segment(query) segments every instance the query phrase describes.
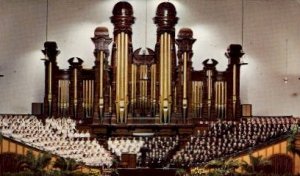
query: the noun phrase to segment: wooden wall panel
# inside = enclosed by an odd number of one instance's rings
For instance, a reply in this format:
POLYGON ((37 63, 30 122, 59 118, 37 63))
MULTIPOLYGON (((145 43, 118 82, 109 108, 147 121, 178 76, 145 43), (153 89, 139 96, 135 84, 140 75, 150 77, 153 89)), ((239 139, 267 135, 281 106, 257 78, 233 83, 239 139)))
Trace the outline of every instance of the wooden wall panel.
POLYGON ((5 139, 3 139, 2 144, 2 152, 4 153, 5 152, 9 152, 9 141, 5 139))
MULTIPOLYGON (((251 154, 256 157, 259 156, 263 156, 263 158, 268 158, 276 154, 285 154, 290 156, 293 160, 294 166, 293 167, 294 174, 296 174, 300 173, 300 156, 296 154, 291 153, 287 151, 287 141, 285 140, 263 148, 255 150, 253 150, 255 151, 251 154)), ((240 161, 245 161, 249 163, 250 159, 248 154, 244 154, 234 159, 236 159, 240 161)))

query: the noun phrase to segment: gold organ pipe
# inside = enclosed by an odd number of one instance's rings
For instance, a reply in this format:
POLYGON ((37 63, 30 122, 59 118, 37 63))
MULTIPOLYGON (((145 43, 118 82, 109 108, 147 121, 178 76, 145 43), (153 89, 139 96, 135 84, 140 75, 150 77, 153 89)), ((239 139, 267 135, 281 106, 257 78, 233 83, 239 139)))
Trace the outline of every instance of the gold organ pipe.
POLYGON ((48 77, 49 75, 48 80, 48 84, 49 88, 48 86, 49 92, 48 91, 49 95, 50 98, 48 99, 51 99, 52 91, 52 64, 53 63, 49 62, 49 67, 48 71, 49 69, 48 77))
MULTIPOLYGON (((168 55, 168 95, 167 95, 169 99, 168 104, 169 105, 168 110, 168 122, 170 122, 171 114, 172 97, 171 94, 171 82, 172 72, 172 68, 171 51, 171 35, 169 34, 167 34, 167 39, 168 43, 167 48, 168 46, 168 53, 167 51, 168 55)), ((176 107, 176 104, 175 105, 176 107)))
POLYGON ((60 112, 61 102, 61 82, 59 79, 58 84, 58 109, 60 112))
POLYGON ((141 104, 144 109, 144 98, 145 94, 144 96, 145 90, 144 91, 145 86, 144 88, 145 83, 144 78, 144 67, 142 64, 141 69, 140 79, 141 81, 141 104))
POLYGON ((141 83, 140 87, 141 85, 140 89, 141 87, 141 107, 145 108, 144 107, 144 99, 145 93, 144 95, 145 92, 144 87, 145 89, 144 84, 145 86, 144 73, 144 65, 142 65, 141 68, 141 72, 140 77, 141 83))
POLYGON ((233 65, 233 96, 236 96, 236 65, 233 65))
POLYGON ((120 107, 121 105, 120 109, 121 113, 120 111, 120 121, 123 122, 124 120, 124 103, 125 105, 124 100, 124 75, 125 77, 124 69, 125 65, 124 52, 124 32, 121 32, 121 46, 120 51, 121 49, 120 62, 121 62, 120 69, 121 67, 120 72, 121 70, 120 75, 120 79, 121 77, 120 83, 121 81, 120 88, 120 101, 121 99, 120 104, 121 102, 120 107))
POLYGON ((164 45, 163 39, 163 35, 161 35, 160 38, 160 61, 159 59, 160 63, 160 88, 159 86, 160 90, 160 111, 161 123, 162 121, 162 117, 163 113, 162 115, 163 109, 163 76, 164 72, 163 65, 164 64, 163 59, 163 43, 164 45))
POLYGON ((224 114, 225 110, 226 98, 226 91, 225 82, 222 82, 222 90, 223 94, 222 99, 222 109, 223 119, 225 116, 225 112, 224 114))
POLYGON ((61 82, 61 108, 60 106, 61 110, 62 114, 63 114, 64 104, 64 81, 62 80, 58 81, 61 82))
POLYGON ((95 93, 94 87, 95 89, 94 84, 94 80, 92 80, 92 87, 91 100, 92 98, 91 107, 91 111, 92 109, 91 114, 93 113, 93 108, 94 110, 93 106, 94 108, 94 91, 95 93))
POLYGON ((85 80, 85 108, 86 118, 88 115, 88 110, 89 106, 88 101, 89 94, 88 93, 88 80, 85 80))
POLYGON ((222 119, 223 117, 223 99, 224 95, 223 84, 225 82, 221 81, 219 83, 220 100, 219 101, 219 114, 222 119))
POLYGON ((144 68, 144 80, 145 78, 144 83, 144 106, 146 109, 147 97, 147 81, 148 77, 147 72, 147 65, 145 65, 144 68))
POLYGON ((65 109, 66 111, 67 105, 67 81, 65 80, 63 81, 64 85, 64 110, 63 108, 64 111, 63 111, 65 115, 65 109))
POLYGON ((83 84, 82 88, 83 92, 82 90, 82 95, 83 99, 82 104, 84 112, 85 112, 85 80, 83 80, 83 84))
POLYGON ((116 67, 117 71, 117 75, 116 78, 117 76, 116 85, 116 112, 118 122, 119 120, 119 105, 120 101, 119 103, 120 94, 119 89, 120 91, 120 63, 121 65, 120 60, 120 54, 121 56, 120 52, 121 42, 120 38, 121 34, 118 34, 117 37, 117 56, 116 61, 117 69, 116 67))
POLYGON ((156 92, 156 64, 154 64, 153 67, 153 99, 155 102, 156 92))
POLYGON ((148 79, 148 69, 146 64, 145 67, 145 76, 146 80, 145 81, 145 86, 144 84, 145 88, 145 108, 147 108, 147 104, 148 102, 147 96, 148 94, 147 93, 148 79))
POLYGON ((88 117, 89 115, 89 80, 86 80, 86 111, 88 117))
POLYGON ((199 82, 199 105, 200 103, 199 107, 200 105, 199 110, 199 114, 201 118, 201 114, 203 103, 203 88, 204 90, 203 86, 203 82, 199 82))
POLYGON ((218 103, 219 99, 219 82, 215 82, 215 102, 216 100, 215 105, 217 107, 215 107, 217 110, 218 112, 218 108, 219 102, 218 103))
MULTIPOLYGON (((125 54, 124 64, 125 62, 124 66, 125 64, 125 73, 123 74, 125 77, 124 82, 125 80, 124 85, 124 96, 126 97, 124 97, 126 104, 125 104, 127 108, 128 96, 128 35, 124 33, 125 37, 124 45, 125 51, 124 56, 125 54)), ((127 109, 126 111, 126 117, 127 115, 127 109)))
POLYGON ((66 114, 67 112, 68 107, 69 109, 69 84, 70 84, 69 80, 66 80, 66 114))
POLYGON ((78 87, 77 86, 78 78, 76 77, 78 77, 77 73, 77 69, 75 67, 74 72, 74 115, 76 119, 77 115, 77 91, 78 87))
POLYGON ((111 85, 109 88, 109 112, 112 112, 112 94, 111 85))
MULTIPOLYGON (((100 81, 99 79, 100 85, 99 87, 100 91, 99 89, 100 93, 100 99, 103 99, 103 77, 104 71, 102 70, 104 70, 103 66, 104 68, 103 55, 103 51, 100 51, 100 59, 99 57, 100 63, 100 71, 99 76, 100 74, 100 81)), ((102 100, 98 101, 102 104, 102 100)))
POLYGON ((194 81, 192 85, 193 85, 193 108, 196 116, 197 116, 196 112, 197 114, 197 101, 196 103, 197 99, 197 94, 196 90, 197 92, 196 87, 196 82, 194 81))
POLYGON ((186 112, 185 112, 187 108, 188 103, 187 96, 187 52, 184 52, 183 55, 183 102, 182 100, 183 104, 184 117, 186 116, 186 112))
POLYGON ((74 104, 77 104, 77 76, 78 78, 77 73, 77 69, 74 69, 74 104))
POLYGON ((225 93, 224 98, 224 116, 226 119, 226 115, 227 109, 226 110, 227 104, 227 82, 225 82, 224 85, 224 95, 225 93))
POLYGON ((211 113, 210 114, 211 110, 211 104, 212 90, 212 79, 211 75, 212 77, 211 72, 211 70, 208 70, 208 116, 210 119, 211 113))
POLYGON ((222 110, 222 99, 223 95, 222 88, 222 82, 219 82, 219 91, 218 89, 219 93, 219 98, 217 99, 219 99, 218 103, 219 105, 218 106, 219 116, 222 117, 222 112, 221 114, 222 110))
POLYGON ((86 116, 86 80, 84 80, 83 83, 83 105, 84 113, 86 116))
POLYGON ((134 88, 134 101, 137 105, 137 100, 138 102, 137 98, 138 94, 137 96, 137 84, 138 80, 137 76, 138 70, 138 66, 135 65, 134 68, 135 71, 134 76, 135 83, 134 88))
POLYGON ((196 108, 197 116, 199 117, 200 102, 200 83, 198 80, 196 83, 196 97, 197 95, 196 100, 196 108))
POLYGON ((91 88, 90 84, 90 80, 87 80, 87 113, 89 118, 90 114, 90 96, 91 92, 90 88, 91 88))
POLYGON ((164 50, 163 49, 164 53, 164 58, 163 56, 164 66, 163 64, 164 68, 164 76, 163 80, 164 82, 163 81, 164 86, 164 90, 163 97, 164 95, 164 100, 167 101, 167 92, 168 86, 167 88, 168 84, 168 59, 167 61, 168 57, 167 38, 167 33, 164 33, 164 38, 163 42, 164 40, 163 44, 164 50))
POLYGON ((209 70, 207 71, 208 79, 208 100, 211 100, 211 78, 212 74, 211 76, 211 70, 209 70))
POLYGON ((219 113, 219 117, 222 118, 223 118, 223 107, 222 103, 224 94, 223 90, 222 86, 223 88, 223 81, 220 81, 219 84, 219 103, 218 107, 219 111, 218 109, 219 113))
POLYGON ((170 72, 170 62, 169 58, 170 54, 169 45, 169 34, 167 33, 165 33, 166 38, 165 42, 166 46, 165 44, 166 51, 165 49, 166 55, 165 59, 166 61, 166 77, 165 77, 167 81, 166 80, 165 86, 166 84, 166 90, 165 95, 167 102, 167 116, 165 118, 165 122, 168 122, 168 118, 170 113, 170 102, 169 97, 170 99, 169 94, 170 96, 169 92, 170 88, 169 86, 170 76, 169 78, 170 72))
POLYGON ((135 66, 133 63, 131 66, 132 70, 131 75, 131 83, 132 81, 131 92, 132 92, 131 95, 131 100, 133 106, 135 102, 134 98, 135 100, 135 87, 136 83, 135 76, 135 66))
POLYGON ((88 82, 89 81, 85 80, 85 87, 84 85, 85 89, 85 114, 88 115, 88 82))
POLYGON ((67 84, 66 80, 61 81, 63 82, 64 91, 63 89, 64 92, 63 93, 64 107, 65 108, 66 108, 67 98, 67 93, 66 95, 67 91, 66 88, 67 90, 67 84))
POLYGON ((199 101, 199 82, 195 82, 195 88, 196 96, 195 100, 196 106, 196 111, 198 115, 199 101))
POLYGON ((183 76, 183 98, 186 99, 187 97, 187 54, 185 51, 183 55, 184 64, 183 73, 184 73, 183 76))
POLYGON ((88 101, 89 106, 89 110, 88 108, 89 112, 89 117, 91 115, 91 111, 92 97, 92 81, 90 80, 88 80, 89 85, 88 83, 89 92, 88 90, 89 94, 88 100, 89 102, 88 101))
POLYGON ((123 93, 124 87, 124 72, 123 70, 125 65, 124 64, 124 40, 123 42, 124 38, 124 34, 125 33, 121 32, 121 39, 120 37, 121 42, 120 51, 121 49, 120 61, 121 65, 120 66, 120 79, 121 77, 120 82, 120 97, 121 101, 124 101, 124 97, 123 93))
POLYGON ((49 62, 48 69, 48 114, 49 116, 52 115, 52 64, 53 63, 49 62))
POLYGON ((104 95, 103 90, 103 82, 104 66, 104 56, 103 51, 100 51, 100 53, 98 53, 98 56, 100 65, 99 76, 100 74, 99 79, 100 79, 99 82, 100 83, 99 88, 99 115, 101 118, 103 115, 104 102, 103 93, 104 95))
POLYGON ((236 106, 235 108, 236 104, 236 65, 233 65, 233 116, 235 116, 235 112, 236 106))
POLYGON ((144 91, 143 93, 143 82, 144 84, 143 77, 143 65, 141 65, 140 68, 139 83, 140 81, 139 87, 140 91, 139 100, 140 109, 142 107, 143 103, 143 97, 144 99, 143 95, 144 91))
POLYGON ((64 102, 65 104, 64 97, 65 99, 64 95, 65 91, 64 89, 65 89, 64 85, 64 81, 62 80, 60 80, 62 88, 61 95, 61 107, 63 112, 64 106, 64 102))
POLYGON ((153 94, 154 90, 154 83, 153 85, 154 77, 154 73, 153 75, 154 71, 154 65, 151 65, 151 79, 150 77, 151 81, 151 87, 150 85, 151 89, 150 88, 151 92, 151 102, 153 102, 154 98, 154 92, 153 94))
MULTIPOLYGON (((171 43, 170 34, 166 34, 167 36, 167 58, 168 64, 167 62, 168 68, 168 72, 167 72, 168 74, 167 78, 168 82, 168 88, 167 93, 168 93, 167 95, 169 99, 170 102, 171 100, 171 74, 172 72, 171 68, 172 64, 171 59, 171 43)), ((171 104, 169 101, 169 113, 171 113, 170 108, 171 110, 171 104)))
POLYGON ((93 89, 92 91, 93 87, 92 84, 92 80, 89 80, 89 116, 91 116, 92 102, 92 93, 93 89))

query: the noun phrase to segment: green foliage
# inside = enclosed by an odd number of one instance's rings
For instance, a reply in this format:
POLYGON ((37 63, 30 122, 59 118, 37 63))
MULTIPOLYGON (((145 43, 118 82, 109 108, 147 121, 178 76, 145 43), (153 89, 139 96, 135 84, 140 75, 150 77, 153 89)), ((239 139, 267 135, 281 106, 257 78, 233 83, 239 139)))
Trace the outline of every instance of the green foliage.
POLYGON ((238 172, 237 174, 236 169, 240 167, 240 163, 236 160, 230 159, 226 160, 220 159, 222 160, 213 160, 207 163, 205 167, 206 169, 210 169, 210 171, 205 175, 214 176, 225 176, 234 175, 238 175, 238 172))
POLYGON ((111 170, 111 176, 119 176, 119 174, 118 169, 115 168, 111 170))
POLYGON ((55 162, 54 167, 60 169, 58 170, 48 170, 46 169, 50 164, 51 159, 51 155, 47 153, 45 154, 39 154, 36 158, 32 151, 28 151, 26 155, 25 156, 21 155, 18 155, 18 162, 21 166, 23 171, 22 172, 12 173, 6 173, 3 175, 8 176, 95 176, 98 174, 94 173, 83 173, 75 170, 80 168, 81 164, 76 162, 75 160, 69 159, 60 158, 55 162))
POLYGON ((182 168, 178 168, 176 171, 175 176, 185 176, 187 174, 186 170, 182 168))
POLYGON ((73 159, 67 158, 58 158, 54 164, 54 166, 52 167, 60 169, 62 171, 74 171, 80 168, 82 164, 77 162, 73 159))
POLYGON ((287 142, 288 143, 287 146, 287 151, 294 153, 300 154, 300 152, 296 150, 295 146, 295 142, 296 136, 299 130, 299 128, 297 124, 293 124, 291 127, 291 130, 288 137, 287 142))
POLYGON ((249 154, 250 163, 248 163, 244 161, 242 161, 241 165, 242 171, 243 169, 244 174, 250 175, 254 174, 255 175, 262 174, 265 167, 271 165, 271 162, 267 159, 261 157, 263 156, 258 156, 256 157, 251 154, 249 154))
POLYGON ((51 159, 51 155, 47 153, 43 154, 39 154, 36 158, 34 155, 32 151, 28 151, 26 155, 21 157, 20 156, 20 161, 21 161, 25 169, 26 170, 30 171, 34 173, 36 173, 36 175, 44 175, 46 167, 50 164, 51 159))

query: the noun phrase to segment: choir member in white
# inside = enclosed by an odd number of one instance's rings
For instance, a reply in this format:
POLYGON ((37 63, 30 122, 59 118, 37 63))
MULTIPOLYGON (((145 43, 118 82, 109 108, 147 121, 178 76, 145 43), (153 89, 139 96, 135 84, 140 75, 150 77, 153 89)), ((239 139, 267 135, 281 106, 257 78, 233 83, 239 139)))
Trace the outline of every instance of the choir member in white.
POLYGON ((136 154, 137 156, 138 164, 141 164, 141 147, 146 148, 150 151, 146 153, 147 157, 146 159, 146 163, 148 166, 159 167, 163 167, 163 166, 168 163, 165 163, 167 159, 172 151, 176 150, 179 145, 179 138, 178 136, 174 137, 165 137, 158 136, 154 137, 121 137, 109 138, 108 141, 108 149, 113 153, 120 158, 121 158, 122 153, 127 153, 136 154))
POLYGON ((112 157, 109 151, 108 151, 94 139, 92 140, 89 132, 79 132, 76 128, 76 121, 69 118, 46 118, 44 123, 35 116, 17 115, 0 115, 0 131, 4 136, 13 138, 13 139, 26 144, 35 148, 49 152, 65 158, 71 158, 79 162, 83 162, 87 165, 95 166, 110 167, 112 164, 112 157))

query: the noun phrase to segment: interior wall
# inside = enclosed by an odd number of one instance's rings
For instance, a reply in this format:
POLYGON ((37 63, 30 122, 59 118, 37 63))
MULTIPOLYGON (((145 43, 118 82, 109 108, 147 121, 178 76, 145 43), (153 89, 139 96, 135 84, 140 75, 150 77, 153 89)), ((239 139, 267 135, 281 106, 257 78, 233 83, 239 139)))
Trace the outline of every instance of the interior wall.
MULTIPOLYGON (((244 13, 243 44, 245 55, 243 60, 249 64, 242 67, 241 84, 241 103, 253 105, 253 115, 289 115, 300 116, 299 104, 300 100, 300 73, 299 69, 300 63, 299 55, 300 37, 300 2, 296 0, 283 1, 279 0, 244 0, 244 13), (288 83, 284 84, 283 77, 288 76, 288 83)), ((42 102, 44 93, 44 72, 43 55, 40 51, 46 38, 46 0, 25 1, 21 0, 0 0, 0 74, 6 75, 0 79, 0 113, 31 113, 31 102, 42 102)), ((202 61, 208 58, 213 58, 219 61, 218 70, 225 70, 227 66, 227 60, 224 55, 228 45, 232 43, 242 43, 242 0, 169 0, 175 5, 179 19, 176 29, 176 35, 181 27, 190 27, 194 32, 194 36, 197 40, 194 45, 193 67, 197 70, 202 69, 202 61)), ((50 0, 48 4, 48 40, 56 41, 61 52, 58 58, 58 65, 62 68, 68 69, 67 59, 75 56, 84 59, 84 67, 92 68, 94 60, 93 52, 94 46, 90 39, 93 35, 94 29, 98 26, 108 26, 112 38, 113 27, 109 19, 112 14, 112 9, 117 0, 50 0)), ((156 32, 156 27, 153 23, 156 7, 163 0, 129 0, 133 7, 136 20, 133 26, 133 43, 134 49, 147 47, 154 48, 156 32)))

